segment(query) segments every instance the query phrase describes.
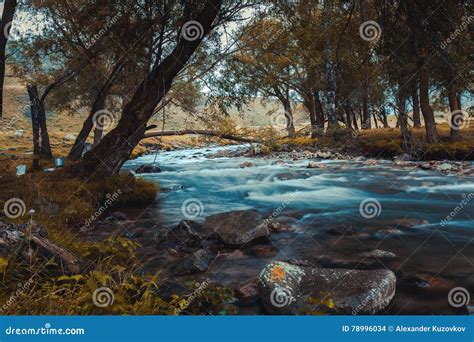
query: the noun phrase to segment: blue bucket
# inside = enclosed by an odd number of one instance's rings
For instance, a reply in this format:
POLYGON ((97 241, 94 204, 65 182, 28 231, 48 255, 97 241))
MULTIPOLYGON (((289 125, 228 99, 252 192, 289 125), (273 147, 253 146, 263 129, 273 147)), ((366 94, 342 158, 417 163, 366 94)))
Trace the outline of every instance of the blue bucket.
POLYGON ((64 158, 54 158, 53 161, 55 167, 59 168, 64 166, 64 158))

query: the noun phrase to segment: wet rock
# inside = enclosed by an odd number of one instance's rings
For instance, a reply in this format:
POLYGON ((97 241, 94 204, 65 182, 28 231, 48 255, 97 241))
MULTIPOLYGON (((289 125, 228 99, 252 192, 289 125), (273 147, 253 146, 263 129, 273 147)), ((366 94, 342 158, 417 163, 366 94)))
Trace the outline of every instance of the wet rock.
POLYGON ((271 257, 276 255, 278 251, 278 249, 272 245, 254 245, 256 246, 252 246, 249 250, 249 253, 257 257, 271 257))
POLYGON ((399 237, 404 234, 401 230, 397 229, 383 229, 385 230, 380 230, 375 233, 374 236, 377 239, 383 240, 388 238, 399 237))
POLYGON ((335 235, 353 235, 355 232, 355 227, 350 225, 338 225, 336 226, 330 227, 327 231, 328 234, 335 235))
POLYGON ((223 242, 229 245, 239 245, 244 244, 256 239, 269 236, 269 230, 258 213, 253 210, 240 210, 221 213, 207 217, 204 223, 204 226, 218 235, 223 242))
POLYGON ((207 227, 196 221, 192 220, 182 220, 176 227, 171 230, 166 239, 185 245, 195 245, 206 239, 210 236, 212 232, 207 227))
POLYGON ((441 172, 446 172, 451 171, 452 167, 453 166, 449 163, 442 163, 438 166, 438 170, 443 171, 441 172))
POLYGON ((411 155, 410 155, 406 153, 399 155, 394 157, 394 161, 396 162, 397 161, 411 161, 412 159, 411 155))
POLYGON ((258 277, 255 277, 239 284, 234 291, 234 294, 237 299, 239 299, 239 302, 244 305, 248 305, 254 303, 258 298, 258 277))
POLYGON ((185 275, 198 273, 206 271, 209 268, 210 264, 214 258, 214 255, 213 255, 204 249, 199 249, 188 257, 182 262, 174 269, 173 274, 178 275, 185 275))
POLYGON ((219 254, 216 258, 216 262, 217 260, 217 259, 222 260, 236 260, 241 259, 246 257, 246 256, 242 251, 238 250, 235 250, 229 253, 225 253, 219 254))
POLYGON ((423 219, 411 218, 404 218, 400 219, 392 220, 391 224, 394 226, 404 228, 412 228, 416 226, 429 224, 428 220, 423 219))
POLYGON ((393 259, 397 258, 396 254, 389 251, 387 251, 379 249, 376 249, 370 252, 362 253, 361 255, 366 258, 385 259, 393 259))
POLYGON ((317 312, 321 312, 341 314, 374 314, 385 308, 395 295, 396 278, 394 273, 389 270, 379 270, 367 271, 302 267, 292 265, 282 262, 273 262, 262 271, 259 278, 259 296, 266 310, 271 313, 280 314, 307 314, 317 312))
POLYGON ((348 269, 361 270, 374 270, 387 268, 379 260, 375 259, 364 259, 355 257, 345 258, 330 257, 322 256, 317 259, 317 265, 326 268, 348 269))
POLYGON ((155 166, 151 164, 142 164, 144 165, 140 165, 135 171, 135 173, 139 174, 150 173, 159 173, 163 171, 157 166, 155 166))
POLYGON ((239 167, 242 168, 255 167, 255 164, 254 164, 250 162, 244 162, 240 164, 239 167))
POLYGON ((322 169, 326 168, 326 165, 322 163, 320 163, 313 161, 309 161, 307 167, 308 168, 315 168, 322 169))
POLYGON ((288 222, 277 221, 275 220, 270 220, 267 224, 268 229, 272 232, 289 232, 294 231, 294 229, 292 225, 288 222))
POLYGON ((421 163, 423 164, 419 164, 418 167, 424 170, 430 170, 434 168, 434 166, 428 163, 421 163))

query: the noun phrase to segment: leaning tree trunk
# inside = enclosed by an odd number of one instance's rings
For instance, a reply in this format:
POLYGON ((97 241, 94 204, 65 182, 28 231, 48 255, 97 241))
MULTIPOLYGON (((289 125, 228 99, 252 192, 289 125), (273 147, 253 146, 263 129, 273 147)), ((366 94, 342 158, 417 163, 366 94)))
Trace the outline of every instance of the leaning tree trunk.
POLYGON ((5 34, 5 29, 7 25, 12 22, 15 12, 17 4, 17 0, 4 0, 3 10, 0 27, 0 117, 4 116, 3 115, 3 89, 5 73, 6 53, 6 47, 8 39, 8 35, 5 34))
POLYGON ((323 107, 320 99, 319 92, 320 91, 314 91, 313 94, 314 101, 315 105, 316 123, 319 132, 322 134, 324 133, 324 129, 325 117, 323 107))
POLYGON ((436 127, 434 115, 433 111, 430 105, 429 98, 429 79, 428 72, 424 63, 424 59, 419 62, 420 67, 419 70, 420 85, 419 83, 420 92, 419 96, 421 109, 424 119, 426 132, 426 138, 428 143, 436 143, 439 138, 436 127))
POLYGON ((187 40, 181 37, 173 51, 160 63, 156 61, 152 70, 137 88, 131 100, 125 106, 120 120, 115 128, 111 130, 93 150, 86 153, 82 161, 72 166, 68 171, 80 177, 92 177, 97 178, 117 174, 145 133, 148 121, 152 116, 157 105, 169 90, 176 75, 180 72, 199 46, 203 38, 207 36, 211 30, 214 21, 222 4, 222 0, 208 0, 195 20, 201 24, 201 35, 196 40, 187 40))
POLYGON ((459 115, 463 116, 460 111, 461 107, 459 103, 457 93, 455 89, 455 85, 451 83, 448 87, 448 98, 451 114, 449 118, 450 120, 450 140, 456 141, 461 139, 460 128, 461 130, 459 119, 464 120, 467 118, 459 118, 459 115))

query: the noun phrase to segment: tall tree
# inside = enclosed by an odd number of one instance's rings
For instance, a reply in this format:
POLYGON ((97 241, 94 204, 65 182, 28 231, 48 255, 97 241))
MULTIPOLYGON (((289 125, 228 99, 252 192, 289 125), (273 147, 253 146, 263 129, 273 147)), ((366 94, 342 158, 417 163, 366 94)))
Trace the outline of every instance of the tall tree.
POLYGON ((11 29, 17 5, 17 0, 5 0, 3 6, 3 10, 0 25, 0 117, 4 116, 3 115, 3 88, 5 75, 6 59, 6 47, 11 29))

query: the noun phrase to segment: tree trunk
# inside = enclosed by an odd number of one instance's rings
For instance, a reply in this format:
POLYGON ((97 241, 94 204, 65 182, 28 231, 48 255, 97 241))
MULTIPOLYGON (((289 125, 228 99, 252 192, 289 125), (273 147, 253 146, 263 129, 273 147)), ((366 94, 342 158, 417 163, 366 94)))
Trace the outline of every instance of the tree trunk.
POLYGON ((325 67, 327 86, 327 91, 326 102, 327 106, 328 128, 337 127, 339 126, 335 111, 336 105, 335 101, 336 93, 336 78, 334 65, 333 60, 333 49, 331 39, 329 32, 330 8, 330 0, 323 0, 323 29, 325 36, 324 57, 325 63, 325 67))
POLYGON ((324 129, 325 117, 323 108, 321 100, 320 101, 319 91, 314 91, 313 94, 315 105, 316 123, 318 130, 319 133, 322 134, 324 133, 324 129))
POLYGON ((27 89, 30 101, 31 115, 33 134, 33 143, 34 157, 40 158, 40 156, 48 158, 51 158, 52 156, 51 148, 46 123, 46 117, 43 102, 39 99, 37 87, 36 85, 28 85, 27 89))
POLYGON ((365 88, 365 82, 364 84, 363 96, 362 109, 362 120, 363 122, 361 124, 362 129, 370 129, 371 127, 371 122, 370 115, 368 107, 368 96, 367 92, 365 88))
POLYGON ((419 65, 419 73, 420 83, 419 81, 420 95, 419 93, 421 110, 424 118, 426 133, 426 138, 428 143, 436 143, 439 138, 436 127, 434 115, 433 111, 430 105, 429 98, 429 79, 428 72, 424 64, 424 60, 420 60, 419 65))
POLYGON ((383 127, 385 128, 389 128, 389 127, 386 111, 385 107, 382 107, 380 113, 382 119, 383 127))
POLYGON ((311 129, 311 138, 316 138, 318 135, 318 125, 317 121, 316 108, 314 100, 310 93, 310 95, 304 97, 304 101, 303 102, 309 113, 311 129))
POLYGON ((406 100, 407 96, 405 94, 403 90, 399 90, 397 95, 397 105, 399 113, 399 123, 401 134, 401 146, 403 151, 409 154, 413 153, 413 142, 411 132, 409 129, 408 124, 406 109, 406 100))
POLYGON ((40 143, 40 126, 38 116, 38 110, 36 104, 37 94, 34 93, 35 90, 33 86, 27 85, 27 91, 29 96, 30 102, 30 107, 32 127, 33 149, 33 169, 39 169, 39 161, 41 152, 40 143))
POLYGON ((464 118, 461 111, 461 107, 459 103, 457 94, 455 86, 452 82, 448 87, 448 98, 450 109, 451 115, 449 116, 450 122, 450 140, 456 141, 461 139, 460 129, 462 128, 462 120, 466 120, 468 118, 464 118))
POLYGON ((288 100, 284 100, 283 103, 284 110, 286 121, 286 127, 288 132, 288 136, 290 137, 294 137, 295 135, 295 129, 293 119, 293 115, 291 107, 291 102, 288 100))
POLYGON ((346 119, 345 120, 347 128, 352 129, 352 118, 351 109, 349 104, 346 100, 345 106, 344 104, 345 115, 346 119))
POLYGON ((419 128, 421 127, 420 108, 419 101, 418 90, 416 85, 414 85, 412 89, 411 95, 413 104, 413 123, 415 128, 419 128))
POLYGON ((0 117, 4 116, 3 115, 3 89, 5 73, 6 61, 6 48, 8 37, 5 33, 5 28, 7 24, 12 22, 15 12, 17 4, 17 0, 5 0, 3 6, 3 11, 1 19, 0 30, 0 117))
MULTIPOLYGON (((85 154, 83 160, 72 167, 69 172, 80 177, 91 177, 98 178, 118 174, 123 164, 129 157, 132 151, 142 138, 146 130, 147 123, 158 104, 171 87, 173 80, 186 64, 200 44, 203 38, 207 36, 212 29, 212 25, 220 9, 222 1, 216 0, 208 0, 195 20, 203 26, 199 38, 194 40, 187 40, 181 37, 173 51, 160 63, 156 61, 151 71, 136 90, 131 100, 125 106, 120 120, 115 128, 111 130, 93 150, 85 154)), ((186 15, 186 19, 193 19, 186 15)))

